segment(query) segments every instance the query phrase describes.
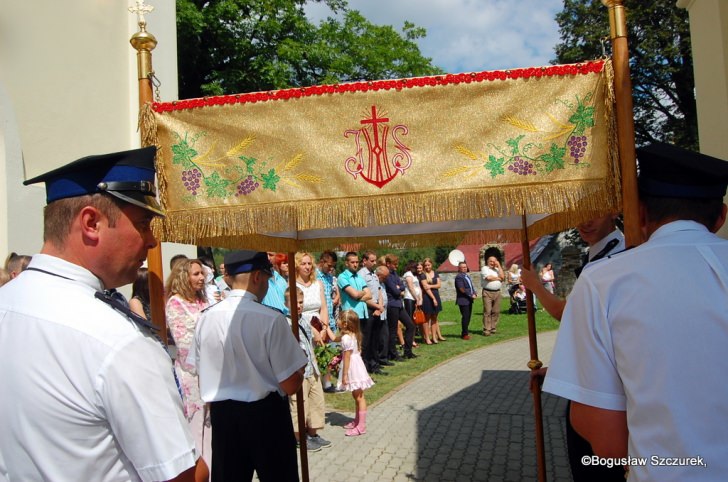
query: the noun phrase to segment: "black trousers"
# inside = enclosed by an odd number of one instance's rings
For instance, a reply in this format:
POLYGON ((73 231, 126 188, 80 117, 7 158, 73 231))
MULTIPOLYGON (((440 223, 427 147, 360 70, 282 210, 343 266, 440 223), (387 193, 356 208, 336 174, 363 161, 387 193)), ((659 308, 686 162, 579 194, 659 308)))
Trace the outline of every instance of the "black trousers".
POLYGON ((374 370, 378 364, 376 361, 376 351, 378 344, 378 340, 375 340, 374 320, 370 313, 369 318, 362 318, 360 321, 360 327, 362 334, 362 343, 361 352, 362 358, 368 371, 374 370))
POLYGON ((380 318, 377 336, 378 336, 378 351, 377 355, 379 361, 385 361, 389 359, 389 328, 387 319, 383 320, 380 318))
POLYGON ((416 306, 416 300, 404 299, 403 300, 405 310, 412 320, 414 319, 413 316, 416 306))
POLYGON ((297 461, 296 442, 293 432, 288 399, 273 392, 263 399, 255 402, 244 402, 232 400, 219 401, 210 403, 210 411, 212 427, 212 482, 252 481, 254 470, 261 482, 299 481, 297 461))
POLYGON ((567 403, 566 416, 566 436, 568 456, 574 482, 624 482, 625 478, 625 472, 622 466, 609 467, 600 465, 586 465, 582 463, 582 457, 595 455, 589 442, 578 434, 573 427, 570 421, 571 400, 567 403))
POLYGON ((403 307, 399 307, 387 306, 387 322, 389 329, 389 339, 388 343, 389 349, 388 356, 390 359, 398 357, 398 353, 396 348, 397 340, 397 332, 398 322, 402 322, 405 327, 404 339, 405 343, 404 348, 404 353, 408 354, 412 353, 412 346, 414 338, 415 326, 409 315, 403 307))
POLYGON ((471 319, 472 309, 473 303, 470 303, 466 305, 458 305, 461 315, 461 336, 469 335, 469 324, 471 319))

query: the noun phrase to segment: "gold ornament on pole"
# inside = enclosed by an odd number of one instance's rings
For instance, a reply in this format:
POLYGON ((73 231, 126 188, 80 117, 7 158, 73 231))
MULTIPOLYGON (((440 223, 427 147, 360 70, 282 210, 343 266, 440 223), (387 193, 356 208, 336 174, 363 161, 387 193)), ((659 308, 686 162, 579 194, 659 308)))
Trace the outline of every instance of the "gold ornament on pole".
POLYGON ((602 4, 609 8, 610 36, 613 39, 621 37, 627 37, 625 8, 624 10, 623 0, 602 0, 602 4))
MULTIPOLYGON (((158 45, 155 37, 146 31, 146 21, 144 15, 153 11, 154 7, 145 4, 144 0, 136 0, 135 6, 128 8, 129 12, 137 15, 139 30, 130 38, 130 43, 137 52, 137 57, 139 97, 139 105, 140 109, 146 104, 153 101, 152 79, 154 75, 152 67, 152 56, 151 51, 158 45)), ((149 250, 147 259, 151 314, 153 323, 160 327, 160 335, 164 342, 167 343, 166 317, 164 303, 163 272, 162 264, 161 245, 158 244, 155 248, 149 250)), ((141 142, 142 146, 152 145, 149 141, 142 138, 141 142)))
POLYGON ((153 74, 151 58, 151 51, 157 46, 157 41, 154 36, 146 31, 146 20, 144 15, 152 12, 155 8, 150 5, 146 5, 144 0, 136 0, 136 5, 128 8, 129 12, 137 15, 139 31, 134 34, 130 40, 130 43, 137 52, 138 70, 139 79, 149 79, 150 74, 153 74))

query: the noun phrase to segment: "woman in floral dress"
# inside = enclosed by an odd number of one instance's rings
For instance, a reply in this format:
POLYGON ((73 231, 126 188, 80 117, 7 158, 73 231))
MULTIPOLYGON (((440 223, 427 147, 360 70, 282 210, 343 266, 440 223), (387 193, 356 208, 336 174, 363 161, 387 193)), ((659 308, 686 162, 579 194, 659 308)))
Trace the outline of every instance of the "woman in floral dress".
POLYGON ((177 355, 175 361, 175 372, 182 392, 184 411, 196 444, 197 449, 209 467, 211 463, 211 439, 210 426, 203 401, 200 395, 197 373, 194 366, 187 363, 187 357, 193 340, 199 313, 209 305, 205 292, 205 273, 201 261, 193 258, 176 263, 166 282, 165 289, 168 299, 166 305, 166 321, 177 348, 177 355))

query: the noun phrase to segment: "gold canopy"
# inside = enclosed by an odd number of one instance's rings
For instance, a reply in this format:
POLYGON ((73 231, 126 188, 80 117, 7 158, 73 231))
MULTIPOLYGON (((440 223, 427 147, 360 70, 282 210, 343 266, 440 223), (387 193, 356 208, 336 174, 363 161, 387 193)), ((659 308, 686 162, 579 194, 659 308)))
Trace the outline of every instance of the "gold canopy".
POLYGON ((144 141, 159 146, 157 159, 161 201, 168 215, 154 227, 161 240, 224 247, 244 247, 278 251, 315 250, 350 242, 372 247, 522 240, 522 214, 526 214, 530 237, 563 230, 599 213, 620 209, 619 178, 612 106, 611 62, 602 60, 577 64, 323 86, 159 103, 147 108, 142 117, 144 141))

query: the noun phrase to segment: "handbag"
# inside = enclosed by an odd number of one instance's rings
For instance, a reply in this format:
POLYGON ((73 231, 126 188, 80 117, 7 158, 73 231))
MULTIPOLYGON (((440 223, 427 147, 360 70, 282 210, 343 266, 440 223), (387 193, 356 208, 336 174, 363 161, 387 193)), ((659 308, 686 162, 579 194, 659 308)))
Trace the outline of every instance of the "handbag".
POLYGON ((416 308, 413 314, 413 320, 415 324, 420 325, 424 324, 426 320, 425 314, 424 313, 420 307, 416 307, 416 308))

